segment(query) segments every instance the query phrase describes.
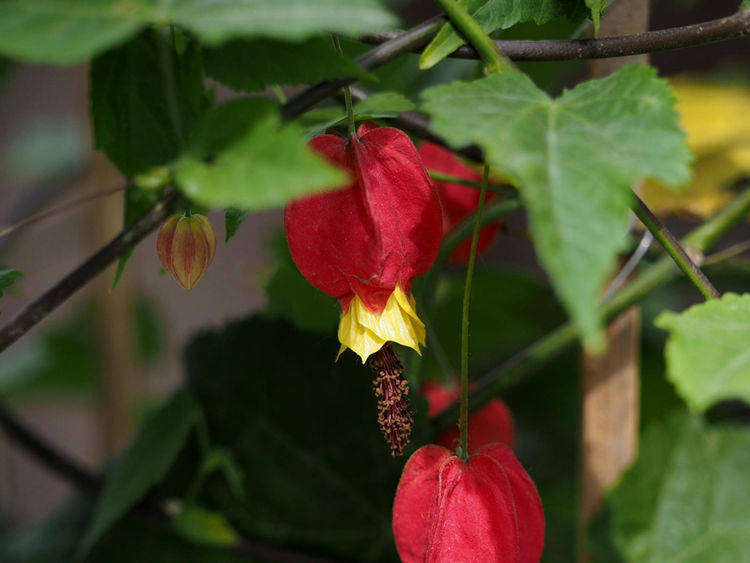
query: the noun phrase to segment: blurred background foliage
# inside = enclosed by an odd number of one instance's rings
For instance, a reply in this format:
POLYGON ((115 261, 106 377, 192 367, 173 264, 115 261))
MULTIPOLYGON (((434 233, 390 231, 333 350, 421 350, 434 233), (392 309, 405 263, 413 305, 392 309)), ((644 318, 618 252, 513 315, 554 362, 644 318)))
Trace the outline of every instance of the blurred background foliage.
MULTIPOLYGON (((333 560, 388 561, 396 559, 390 528, 390 507, 403 459, 392 460, 378 430, 368 371, 349 353, 334 363, 338 305, 309 285, 295 269, 275 215, 263 234, 269 249, 258 260, 246 286, 262 285, 263 304, 248 317, 245 304, 235 307, 231 322, 199 333, 186 341, 182 363, 190 404, 177 409, 162 391, 141 397, 132 417, 142 422, 135 442, 105 469, 109 481, 121 467, 137 467, 118 498, 93 499, 77 493, 43 521, 19 531, 11 514, 0 523, 0 560, 11 563, 71 561, 80 553, 80 540, 103 513, 111 516, 85 561, 248 561, 240 537, 288 547, 333 560), (167 499, 171 520, 126 511, 144 500, 167 499), (160 431, 170 425, 185 430, 177 435, 160 431)), ((680 310, 700 300, 693 287, 681 279, 654 291, 642 304, 641 423, 644 433, 639 460, 610 494, 590 537, 595 561, 714 561, 719 543, 727 561, 742 561, 750 551, 750 482, 746 477, 750 447, 748 406, 733 400, 715 405, 704 420, 689 414, 666 377, 663 353, 666 333, 652 324, 662 309, 680 310)), ((644 187, 646 200, 678 233, 728 203, 738 182, 750 176, 750 121, 737 117, 747 115, 750 101, 747 49, 723 46, 706 60, 693 50, 654 57, 655 63, 671 80, 695 161, 693 183, 677 194, 651 182, 644 187)), ((539 487, 547 522, 545 562, 574 561, 578 484, 580 407, 580 350, 571 350, 504 394, 516 424, 516 453, 539 487)), ((524 237, 525 219, 515 214, 497 245, 481 259, 475 279, 471 315, 471 372, 481 375, 560 324, 565 318, 524 237)), ((0 366, 0 397, 18 407, 41 399, 98 405, 103 385, 101 302, 80 302, 4 354, 0 366)), ((79 119, 35 118, 2 145, 3 173, 16 182, 59 185, 88 158, 86 125, 79 119)), ((421 359, 401 349, 413 381, 451 378, 458 364, 462 269, 451 266, 440 281, 433 306, 424 312, 434 340, 421 359)), ((480 76, 478 63, 451 59, 425 72, 417 72, 418 55, 407 55, 364 77, 361 83, 372 91, 397 92, 413 102, 428 85, 480 76)), ((136 371, 163 369, 171 327, 160 310, 159 298, 139 290, 126 299, 131 330, 127 345, 136 361, 136 371)), ((655 28, 728 14, 736 3, 654 2, 655 28)), ((586 74, 585 62, 520 64, 543 89, 556 95, 586 74)), ((738 258, 707 270, 721 291, 747 292, 750 280, 748 259, 738 258)), ((554 21, 542 26, 520 24, 500 34, 505 38, 566 38, 581 31, 581 22, 554 21)), ((417 422, 411 449, 429 442, 430 432, 423 401, 414 398, 417 422)), ((308 124, 313 128, 340 115, 340 106, 330 102, 308 124)), ((422 18, 429 12, 424 3, 396 2, 407 17, 422 18)), ((8 86, 18 68, 0 58, 0 88, 8 86)), ((369 48, 355 41, 345 41, 345 51, 353 56, 369 48)), ((725 246, 744 241, 750 232, 745 225, 725 246)), ((187 297, 178 308, 190 308, 187 297)))

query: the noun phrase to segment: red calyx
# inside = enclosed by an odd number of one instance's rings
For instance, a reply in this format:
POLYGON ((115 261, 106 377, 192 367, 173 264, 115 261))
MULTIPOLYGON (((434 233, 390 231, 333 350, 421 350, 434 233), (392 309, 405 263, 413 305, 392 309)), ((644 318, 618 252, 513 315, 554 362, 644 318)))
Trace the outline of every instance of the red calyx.
MULTIPOLYGON (((480 193, 478 189, 464 185, 433 180, 442 202, 443 208, 443 230, 445 235, 467 217, 476 211, 480 193)), ((426 168, 452 176, 477 182, 481 182, 481 176, 473 170, 464 165, 452 152, 433 143, 425 142, 420 144, 418 150, 426 168)), ((477 255, 489 248, 499 231, 499 223, 495 222, 480 230, 477 248, 477 255)), ((472 241, 468 238, 451 253, 449 260, 455 262, 463 262, 468 260, 472 241)), ((495 193, 488 193, 486 197, 487 202, 496 197, 495 193)))
MULTIPOLYGON (((468 451, 471 453, 488 444, 498 442, 505 444, 509 447, 513 447, 514 431, 513 417, 504 402, 498 399, 492 399, 483 407, 470 415, 468 425, 468 451)), ((427 380, 420 389, 420 394, 428 400, 428 414, 430 418, 437 416, 452 404, 459 399, 460 391, 457 384, 450 386, 427 380)), ((435 439, 435 443, 450 449, 455 449, 459 435, 458 429, 454 428, 441 434, 435 439)))
POLYGON ((321 135, 311 140, 310 147, 330 161, 351 173, 352 183, 338 190, 311 196, 291 202, 285 210, 285 228, 292 256, 298 268, 312 285, 329 295, 338 298, 345 309, 356 293, 373 312, 381 312, 397 283, 408 293, 414 277, 426 273, 436 257, 442 237, 442 213, 439 200, 416 149, 407 135, 398 130, 367 123, 348 139, 332 134, 321 135))
POLYGON ((432 562, 519 563, 535 563, 540 560, 544 541, 544 517, 541 502, 533 483, 510 449, 501 443, 483 447, 464 461, 445 448, 434 445, 424 446, 414 453, 405 466, 396 494, 393 511, 393 528, 397 549, 403 563, 432 562))

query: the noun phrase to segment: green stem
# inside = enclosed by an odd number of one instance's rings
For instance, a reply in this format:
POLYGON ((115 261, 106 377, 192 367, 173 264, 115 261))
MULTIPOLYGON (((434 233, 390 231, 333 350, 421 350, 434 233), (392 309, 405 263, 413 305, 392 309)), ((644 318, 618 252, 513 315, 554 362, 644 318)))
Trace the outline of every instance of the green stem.
POLYGON ((710 281, 694 262, 672 234, 651 211, 641 199, 636 195, 636 204, 633 211, 641 221, 660 243, 672 259, 703 295, 707 299, 719 298, 720 294, 710 281))
POLYGON ((469 347, 468 337, 469 321, 469 312, 471 288, 482 215, 489 173, 489 166, 485 164, 483 172, 481 189, 475 217, 470 253, 467 268, 462 307, 461 338, 461 371, 460 375, 461 397, 459 419, 459 430, 460 436, 458 454, 463 460, 468 459, 468 419, 469 397, 468 363, 469 347))
MULTIPOLYGON (((428 175, 435 181, 462 185, 479 189, 481 189, 481 182, 470 180, 460 177, 446 174, 433 170, 428 170, 428 175)), ((487 189, 492 192, 504 194, 504 195, 515 194, 515 189, 511 186, 507 184, 488 184, 487 189)))
POLYGON ((287 102, 287 98, 282 89, 278 84, 270 85, 271 90, 277 98, 282 105, 287 102))
MULTIPOLYGON (((519 353, 508 361, 489 372, 476 383, 471 395, 469 411, 482 406, 504 389, 515 384, 552 359, 576 342, 577 334, 572 324, 566 323, 519 353)), ((679 272, 671 256, 665 256, 651 266, 645 269, 629 284, 601 305, 599 309, 602 318, 610 320, 639 301, 652 291, 678 276, 679 272)), ((705 254, 714 245, 733 227, 745 218, 750 212, 750 189, 746 189, 726 207, 705 223, 692 231, 682 240, 682 244, 705 254)), ((433 427, 436 432, 444 431, 452 427, 456 414, 456 405, 440 414, 433 422, 433 427)))
MULTIPOLYGON (((353 109, 351 92, 348 84, 343 86, 343 90, 347 115, 348 131, 350 137, 355 134, 355 123, 353 109)), ((338 36, 334 35, 333 36, 334 47, 343 58, 343 53, 338 36)))
POLYGON ((476 50, 484 63, 487 73, 499 72, 507 68, 511 68, 509 61, 505 58, 497 45, 474 19, 465 8, 454 0, 436 0, 437 4, 441 6, 453 24, 476 50))

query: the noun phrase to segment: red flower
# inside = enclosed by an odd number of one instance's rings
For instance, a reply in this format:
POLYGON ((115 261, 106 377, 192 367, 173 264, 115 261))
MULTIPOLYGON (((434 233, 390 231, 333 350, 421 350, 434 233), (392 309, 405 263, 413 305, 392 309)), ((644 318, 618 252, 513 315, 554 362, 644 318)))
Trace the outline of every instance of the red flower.
MULTIPOLYGON (((443 230, 445 235, 476 210, 479 199, 479 190, 464 185, 433 180, 443 204, 443 230)), ((426 168, 459 178, 480 182, 482 176, 466 166, 450 151, 432 143, 425 142, 420 145, 418 150, 426 168)), ((499 231, 499 223, 495 222, 481 229, 479 236, 477 250, 478 254, 486 250, 491 245, 499 231)), ((471 243, 471 239, 467 239, 452 252, 449 258, 453 262, 465 261, 469 258, 471 243)), ((497 195, 489 192, 486 197, 486 201, 493 199, 497 195)))
MULTIPOLYGON (((468 449, 470 453, 488 444, 499 442, 512 448, 514 435, 512 416, 505 403, 498 399, 492 399, 483 407, 470 415, 468 427, 468 449)), ((427 380, 421 387, 420 392, 427 400, 429 409, 428 414, 430 418, 437 416, 460 397, 460 390, 456 384, 452 387, 427 380)), ((459 433, 458 429, 454 428, 441 434, 436 438, 435 443, 449 449, 455 449, 459 433)))
POLYGON ((393 511, 393 528, 397 549, 403 563, 431 562, 518 563, 534 563, 540 561, 544 540, 544 518, 542 506, 534 484, 508 447, 501 444, 494 444, 481 448, 464 462, 442 446, 430 445, 422 447, 413 454, 405 466, 396 494, 393 511))
POLYGON ((350 347, 364 360, 390 340, 419 350, 419 343, 424 344, 424 327, 417 317, 410 290, 414 277, 426 273, 436 257, 442 237, 442 214, 439 200, 416 149, 408 137, 401 131, 367 123, 348 139, 330 134, 318 136, 310 142, 310 147, 330 161, 351 173, 352 183, 344 188, 290 202, 285 211, 285 228, 292 256, 300 271, 312 285, 340 301, 343 313, 338 330, 343 349, 350 347))

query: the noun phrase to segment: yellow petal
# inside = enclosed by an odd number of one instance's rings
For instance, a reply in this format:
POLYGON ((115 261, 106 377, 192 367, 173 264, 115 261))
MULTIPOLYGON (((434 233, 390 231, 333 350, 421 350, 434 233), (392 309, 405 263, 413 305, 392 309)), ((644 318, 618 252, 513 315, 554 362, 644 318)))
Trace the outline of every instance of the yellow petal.
POLYGON ((338 332, 339 339, 342 344, 339 355, 347 348, 358 354, 364 363, 371 354, 377 351, 388 341, 395 342, 411 348, 421 354, 419 344, 425 345, 425 327, 416 314, 416 308, 413 296, 407 295, 399 285, 389 297, 383 312, 375 313, 367 308, 357 295, 353 298, 346 313, 341 316, 338 332))

